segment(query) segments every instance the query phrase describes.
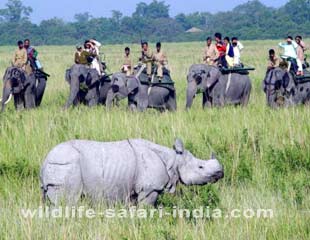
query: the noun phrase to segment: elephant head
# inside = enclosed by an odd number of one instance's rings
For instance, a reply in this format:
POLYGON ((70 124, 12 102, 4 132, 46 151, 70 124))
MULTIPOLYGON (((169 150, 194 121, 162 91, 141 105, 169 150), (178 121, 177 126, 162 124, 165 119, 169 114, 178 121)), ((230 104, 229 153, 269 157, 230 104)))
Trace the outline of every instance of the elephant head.
POLYGON ((190 67, 189 72, 187 76, 187 80, 188 84, 187 89, 187 99, 186 108, 188 109, 192 106, 195 95, 199 92, 204 92, 206 89, 206 85, 207 77, 209 70, 210 66, 208 66, 204 64, 195 64, 190 67))
POLYGON ((114 100, 120 100, 128 97, 135 96, 139 89, 140 84, 138 80, 134 77, 126 77, 126 75, 122 73, 115 73, 111 78, 111 87, 108 93, 107 99, 106 103, 107 107, 111 107, 112 104, 114 100))
POLYGON ((284 94, 285 96, 285 92, 291 94, 294 88, 294 83, 292 75, 285 70, 280 68, 275 68, 270 70, 269 70, 266 75, 265 79, 263 83, 263 89, 266 94, 267 102, 270 107, 277 107, 281 105, 284 105, 286 100, 284 94))
POLYGON ((70 87, 70 95, 64 108, 69 108, 77 99, 81 89, 85 90, 86 94, 84 97, 89 106, 93 106, 97 104, 99 96, 99 91, 100 77, 97 71, 86 66, 85 65, 75 64, 70 69, 66 71, 65 78, 68 83, 69 83, 70 87))
POLYGON ((17 108, 21 108, 24 106, 28 107, 26 108, 30 108, 34 107, 32 99, 33 100, 35 93, 34 93, 32 88, 28 89, 30 90, 25 93, 24 94, 24 89, 27 89, 29 84, 30 85, 34 86, 33 85, 35 81, 34 77, 32 76, 27 77, 25 72, 22 69, 14 67, 9 67, 6 71, 3 78, 3 91, 2 106, 2 110, 3 112, 5 108, 5 104, 9 101, 10 98, 12 93, 15 97, 15 105, 17 108), (27 102, 24 104, 22 101, 23 99, 27 102), (23 97, 19 96, 22 94, 26 95, 23 97), (16 103, 19 102, 18 104, 16 103))

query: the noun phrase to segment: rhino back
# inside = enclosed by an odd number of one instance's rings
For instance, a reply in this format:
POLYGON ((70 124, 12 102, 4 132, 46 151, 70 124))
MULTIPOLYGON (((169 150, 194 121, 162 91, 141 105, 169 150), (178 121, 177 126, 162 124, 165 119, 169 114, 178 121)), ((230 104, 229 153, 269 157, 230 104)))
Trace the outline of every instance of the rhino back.
POLYGON ((89 141, 76 141, 74 144, 75 148, 81 153, 80 163, 84 188, 84 193, 95 199, 99 199, 104 198, 112 201, 119 200, 127 201, 134 187, 136 172, 137 171, 136 156, 128 141, 105 143, 89 141))

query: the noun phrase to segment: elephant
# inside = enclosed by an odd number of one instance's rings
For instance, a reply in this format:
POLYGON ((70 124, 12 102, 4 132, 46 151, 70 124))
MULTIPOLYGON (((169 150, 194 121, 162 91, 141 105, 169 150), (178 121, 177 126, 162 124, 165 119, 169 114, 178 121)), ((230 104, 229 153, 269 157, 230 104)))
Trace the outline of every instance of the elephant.
POLYGON ((20 68, 14 67, 9 67, 6 71, 3 78, 3 91, 2 106, 1 110, 3 113, 6 104, 13 95, 15 108, 18 110, 20 110, 24 108, 29 109, 36 107, 36 81, 35 74, 26 74, 26 72, 20 68))
POLYGON ((206 64, 198 64, 196 65, 192 65, 190 68, 187 79, 188 83, 187 94, 187 102, 186 107, 188 110, 192 106, 195 95, 200 92, 203 94, 203 108, 208 107, 221 107, 227 105, 240 105, 245 106, 248 104, 252 88, 252 84, 247 72, 239 73, 232 73, 224 74, 218 67, 205 65, 206 64))
POLYGON ((285 107, 309 103, 310 99, 310 78, 306 78, 300 77, 301 78, 296 78, 295 74, 280 67, 276 67, 267 71, 265 78, 263 82, 263 89, 265 93, 268 106, 275 108, 283 106, 285 107))
POLYGON ((96 69, 89 68, 87 65, 76 64, 66 71, 66 80, 70 86, 70 94, 65 106, 66 109, 73 105, 77 105, 83 103, 91 107, 97 105, 99 102, 99 98, 100 94, 99 90, 100 84, 100 77, 96 69))
POLYGON ((113 142, 99 142, 83 140, 74 140, 62 143, 58 145, 50 151, 41 167, 40 174, 40 178, 43 202, 57 206, 63 201, 67 204, 75 204, 80 200, 81 196, 85 196, 95 203, 104 201, 110 204, 120 203, 129 204, 145 204, 154 206, 160 193, 165 192, 174 193, 178 184, 191 185, 203 185, 216 182, 224 177, 224 171, 222 166, 213 154, 210 160, 207 161, 198 159, 185 149, 183 143, 180 139, 176 140, 173 149, 168 148, 143 139, 128 139, 123 141, 113 142))
POLYGON ((153 108, 162 111, 168 110, 169 111, 176 111, 177 107, 176 98, 176 94, 174 86, 170 84, 166 84, 156 83, 152 84, 147 81, 141 82, 141 75, 139 78, 135 76, 126 77, 125 73, 115 73, 112 77, 111 87, 108 93, 107 101, 106 106, 110 108, 114 100, 121 100, 127 97, 128 101, 129 108, 133 110, 137 109, 140 111, 144 111, 148 108, 153 108))

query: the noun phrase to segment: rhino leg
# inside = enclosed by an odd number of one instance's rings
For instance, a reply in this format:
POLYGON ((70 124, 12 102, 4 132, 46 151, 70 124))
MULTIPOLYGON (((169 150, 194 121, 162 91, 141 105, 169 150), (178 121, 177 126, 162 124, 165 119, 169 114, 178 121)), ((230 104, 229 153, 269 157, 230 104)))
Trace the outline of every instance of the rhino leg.
POLYGON ((140 193, 138 197, 138 203, 144 205, 142 204, 154 206, 155 205, 159 195, 160 194, 156 191, 154 191, 152 192, 148 194, 147 194, 144 192, 140 193))

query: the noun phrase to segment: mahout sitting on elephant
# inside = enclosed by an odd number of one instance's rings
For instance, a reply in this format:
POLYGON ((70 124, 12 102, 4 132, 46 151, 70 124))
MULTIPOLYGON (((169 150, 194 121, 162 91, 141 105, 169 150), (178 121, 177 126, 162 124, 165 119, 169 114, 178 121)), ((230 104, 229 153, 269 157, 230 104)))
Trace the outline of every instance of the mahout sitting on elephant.
POLYGON ((265 78, 263 82, 263 89, 266 95, 267 102, 268 106, 275 108, 283 106, 291 106, 296 105, 305 104, 309 103, 310 99, 310 74, 300 77, 296 76, 295 71, 289 71, 283 66, 273 68, 267 71, 265 78))
POLYGON ((174 83, 171 79, 169 71, 165 69, 164 72, 164 76, 162 80, 159 80, 156 76, 155 71, 150 82, 144 65, 139 65, 135 70, 135 76, 127 76, 123 73, 117 73, 112 76, 111 88, 108 94, 106 106, 111 107, 113 101, 122 99, 127 98, 130 109, 137 109, 142 112, 148 108, 154 108, 164 112, 166 110, 171 111, 176 111, 177 106, 176 101, 176 92, 174 87, 174 83))
POLYGON ((220 68, 203 64, 195 64, 190 67, 189 72, 187 78, 188 85, 187 90, 187 97, 186 108, 189 109, 192 107, 193 101, 197 94, 202 93, 203 97, 202 103, 203 107, 219 107, 230 104, 235 105, 240 105, 245 106, 248 104, 252 87, 250 78, 247 71, 236 71, 232 69, 228 72, 224 71, 220 68))

